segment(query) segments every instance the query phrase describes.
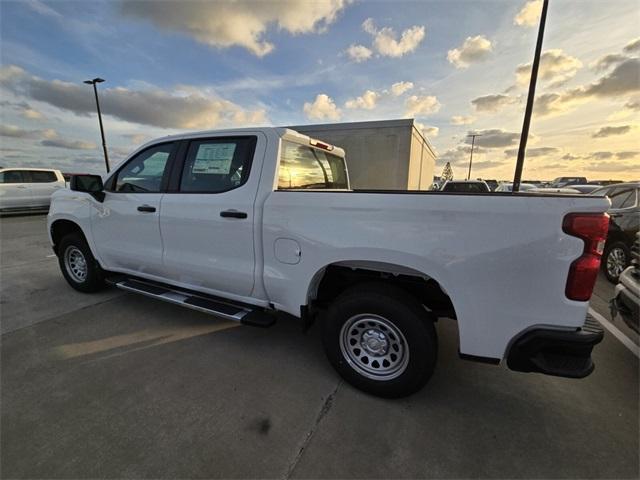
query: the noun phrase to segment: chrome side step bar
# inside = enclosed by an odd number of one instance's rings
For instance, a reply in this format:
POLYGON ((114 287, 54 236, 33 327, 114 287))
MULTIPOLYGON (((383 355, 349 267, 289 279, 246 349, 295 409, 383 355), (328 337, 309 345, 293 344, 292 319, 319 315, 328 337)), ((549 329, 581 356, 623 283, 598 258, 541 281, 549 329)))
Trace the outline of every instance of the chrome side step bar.
POLYGON ((275 318, 262 310, 221 300, 184 292, 171 287, 147 282, 135 279, 125 279, 121 277, 108 282, 120 289, 139 294, 216 316, 253 326, 268 327, 275 323, 275 318))

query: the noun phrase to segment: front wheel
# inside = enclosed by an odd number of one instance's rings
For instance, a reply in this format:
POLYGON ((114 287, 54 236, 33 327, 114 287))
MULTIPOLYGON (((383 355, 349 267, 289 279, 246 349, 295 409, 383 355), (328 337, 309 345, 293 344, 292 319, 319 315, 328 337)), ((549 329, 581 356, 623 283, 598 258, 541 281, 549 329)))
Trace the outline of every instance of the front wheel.
POLYGON ((103 288, 104 284, 103 271, 94 257, 85 239, 79 233, 73 233, 64 237, 61 241, 58 248, 58 258, 60 267, 64 277, 70 285, 75 289, 82 292, 87 293, 95 292, 103 288))
POLYGON ((630 251, 625 243, 619 241, 611 244, 605 250, 602 261, 605 275, 610 282, 617 283, 620 275, 629 265, 630 257, 630 251))
POLYGON ((380 284, 370 284, 355 287, 343 293, 332 303, 323 322, 323 341, 326 353, 331 363, 341 376, 356 388, 381 397, 394 398, 407 396, 421 389, 432 375, 437 360, 437 338, 432 318, 413 297, 400 289, 380 284))

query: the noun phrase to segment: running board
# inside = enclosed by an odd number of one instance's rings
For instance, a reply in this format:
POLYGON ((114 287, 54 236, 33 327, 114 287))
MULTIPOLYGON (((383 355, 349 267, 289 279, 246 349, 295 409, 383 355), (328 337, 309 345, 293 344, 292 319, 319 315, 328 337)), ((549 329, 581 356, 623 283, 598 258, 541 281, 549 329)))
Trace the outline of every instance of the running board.
POLYGON ((256 307, 246 306, 181 291, 172 287, 138 280, 119 277, 107 280, 117 288, 178 305, 205 313, 215 315, 230 320, 236 321, 250 326, 269 327, 275 323, 275 317, 256 307))

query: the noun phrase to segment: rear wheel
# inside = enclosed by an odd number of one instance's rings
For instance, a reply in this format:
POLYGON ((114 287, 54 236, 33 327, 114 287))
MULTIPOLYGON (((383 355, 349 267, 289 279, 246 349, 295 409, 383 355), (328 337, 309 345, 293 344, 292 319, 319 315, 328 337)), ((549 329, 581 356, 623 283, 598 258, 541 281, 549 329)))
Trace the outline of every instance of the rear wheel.
POLYGON ((620 275, 628 266, 630 261, 630 251, 625 243, 619 241, 613 243, 606 248, 603 257, 602 263, 605 275, 610 282, 617 283, 620 275))
POLYGON ((71 286, 75 289, 82 292, 87 293, 95 292, 103 288, 104 284, 103 271, 94 257, 86 241, 82 235, 78 233, 72 233, 63 237, 58 248, 58 258, 60 267, 64 277, 71 286))
POLYGON ((331 304, 323 323, 323 341, 326 353, 331 363, 341 376, 355 387, 372 394, 389 398, 407 396, 421 389, 432 375, 437 359, 437 338, 431 317, 413 297, 400 289, 378 284, 370 284, 355 287, 343 293, 331 304))

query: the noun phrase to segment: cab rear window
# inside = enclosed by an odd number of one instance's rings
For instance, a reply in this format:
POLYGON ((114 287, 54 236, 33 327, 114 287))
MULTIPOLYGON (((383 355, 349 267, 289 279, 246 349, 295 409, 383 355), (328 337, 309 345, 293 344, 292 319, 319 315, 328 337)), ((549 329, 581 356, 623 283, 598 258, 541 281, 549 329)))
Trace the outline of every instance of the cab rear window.
POLYGON ((283 190, 312 189, 348 189, 346 166, 344 159, 325 151, 283 140, 279 167, 278 184, 278 189, 283 190))

